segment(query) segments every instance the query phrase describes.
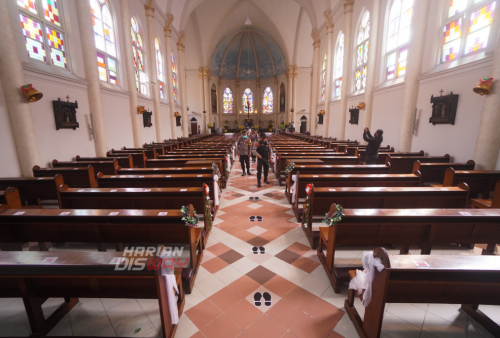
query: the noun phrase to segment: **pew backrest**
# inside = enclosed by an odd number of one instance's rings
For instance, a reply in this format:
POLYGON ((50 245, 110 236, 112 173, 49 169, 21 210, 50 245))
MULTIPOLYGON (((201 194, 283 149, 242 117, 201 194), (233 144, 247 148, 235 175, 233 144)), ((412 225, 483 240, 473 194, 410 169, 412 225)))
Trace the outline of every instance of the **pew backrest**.
POLYGON ((66 185, 73 188, 81 187, 82 188, 97 188, 96 178, 96 174, 92 165, 88 165, 87 167, 74 167, 64 168, 60 167, 54 168, 41 168, 37 165, 33 167, 33 173, 34 177, 54 177, 59 173, 63 178, 65 186, 66 185))

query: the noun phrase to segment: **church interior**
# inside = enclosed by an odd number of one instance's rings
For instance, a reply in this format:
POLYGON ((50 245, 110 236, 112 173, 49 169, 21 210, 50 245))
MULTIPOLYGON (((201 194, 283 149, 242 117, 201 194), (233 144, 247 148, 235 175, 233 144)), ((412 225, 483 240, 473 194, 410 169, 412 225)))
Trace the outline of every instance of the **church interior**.
POLYGON ((0 337, 16 337, 313 338, 481 338, 500 337, 500 225, 500 14, 493 0, 0 0, 0 21, 5 23, 0 43, 0 337))

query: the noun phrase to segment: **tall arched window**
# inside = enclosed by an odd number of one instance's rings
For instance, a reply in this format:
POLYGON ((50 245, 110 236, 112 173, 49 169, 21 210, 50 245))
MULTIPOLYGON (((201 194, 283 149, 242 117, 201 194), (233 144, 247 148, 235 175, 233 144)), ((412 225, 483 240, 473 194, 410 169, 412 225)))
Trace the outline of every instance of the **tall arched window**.
POLYGON ((394 0, 390 9, 389 18, 388 34, 386 50, 386 79, 389 80, 398 77, 404 76, 406 72, 406 67, 408 52, 408 47, 410 35, 410 28, 412 16, 412 8, 414 0, 394 0))
POLYGON ((134 61, 135 70, 136 86, 137 91, 143 94, 148 94, 147 77, 144 68, 144 48, 141 35, 140 34, 140 30, 138 22, 134 17, 131 17, 131 31, 132 45, 134 61))
POLYGON ((485 50, 488 44, 490 37, 490 30, 494 15, 496 2, 484 0, 450 0, 449 6, 446 10, 443 31, 443 43, 441 61, 444 62, 455 59, 463 55, 485 50))
POLYGON ((117 77, 117 71, 116 48, 115 44, 113 22, 107 1, 108 0, 90 0, 91 10, 92 15, 95 41, 97 52, 98 70, 100 80, 114 84, 118 84, 117 77))
POLYGON ((263 113, 266 114, 273 113, 273 104, 274 102, 273 97, 273 93, 271 88, 270 87, 266 87, 265 91, 264 89, 263 100, 263 113))
POLYGON ((233 95, 231 90, 228 86, 227 88, 225 88, 223 95, 223 112, 226 114, 232 114, 233 112, 233 95))
POLYGON ((250 88, 247 88, 244 92, 242 98, 242 103, 244 114, 248 114, 248 109, 250 114, 254 113, 254 98, 253 93, 250 88))
POLYGON ((32 59, 46 63, 61 68, 68 69, 68 64, 66 59, 67 53, 64 36, 65 34, 64 25, 59 14, 60 10, 60 1, 56 0, 17 0, 17 3, 20 7, 19 19, 20 19, 28 55, 32 59))
POLYGON ((366 86, 367 65, 368 59, 369 42, 370 30, 370 16, 367 10, 363 15, 362 19, 358 28, 357 41, 356 53, 357 57, 356 59, 355 82, 355 88, 357 92, 363 92, 366 86))
POLYGON ((321 102, 324 102, 325 100, 325 96, 326 80, 326 76, 327 58, 327 52, 325 51, 323 62, 321 77, 321 102))
POLYGON ((177 103, 178 103, 177 94, 177 75, 174 57, 172 53, 171 54, 171 62, 172 74, 173 90, 173 94, 174 102, 177 103))
POLYGON ((156 61, 157 65, 157 77, 159 84, 159 89, 160 99, 164 100, 165 99, 164 92, 164 81, 163 64, 163 60, 158 39, 156 37, 155 40, 156 61))
POLYGON ((341 97, 342 78, 343 72, 344 49, 344 34, 340 31, 337 43, 335 62, 335 82, 334 80, 335 88, 334 97, 339 98, 341 97))

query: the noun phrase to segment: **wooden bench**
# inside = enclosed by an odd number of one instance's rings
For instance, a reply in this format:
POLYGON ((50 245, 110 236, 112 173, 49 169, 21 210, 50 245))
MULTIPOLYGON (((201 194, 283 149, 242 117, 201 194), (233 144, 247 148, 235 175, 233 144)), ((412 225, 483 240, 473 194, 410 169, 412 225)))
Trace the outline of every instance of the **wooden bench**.
POLYGON ((59 174, 55 174, 54 177, 16 177, 0 178, 0 190, 6 190, 10 187, 16 188, 19 192, 21 202, 23 206, 34 205, 41 205, 41 200, 57 200, 57 191, 58 187, 64 184, 63 177, 59 174))
POLYGON ((86 161, 60 162, 57 160, 53 160, 52 163, 53 168, 85 168, 92 164, 94 171, 94 173, 97 175, 98 172, 102 172, 103 174, 110 175, 116 175, 116 168, 118 165, 118 161, 115 159, 111 161, 86 161))
POLYGON ((421 172, 422 178, 423 183, 428 183, 443 182, 446 170, 449 168, 454 168, 454 170, 474 170, 475 166, 475 162, 472 160, 470 160, 465 163, 422 163, 418 160, 414 162, 412 172, 419 171, 421 172))
POLYGON ((400 156, 396 153, 392 154, 387 154, 385 159, 385 163, 391 163, 391 168, 390 173, 401 174, 412 173, 413 166, 414 162, 418 160, 421 163, 450 163, 450 155, 447 154, 443 156, 400 156))
POLYGON ((99 209, 78 210, 74 209, 10 209, 0 213, 0 243, 3 251, 21 251, 23 242, 38 242, 43 251, 48 247, 44 244, 48 242, 78 242, 96 244, 99 251, 106 251, 106 244, 117 244, 117 249, 123 251, 124 247, 147 246, 170 243, 188 246, 191 264, 183 270, 183 282, 187 293, 191 292, 203 254, 203 236, 204 228, 191 228, 186 226, 182 220, 182 214, 180 209, 168 209, 164 208, 151 210, 99 209))
MULTIPOLYGON (((152 158, 153 158, 155 151, 157 155, 164 155, 165 153, 165 149, 162 145, 157 147, 139 148, 130 148, 124 147, 120 150, 127 152, 135 153, 139 152, 146 152, 146 157, 148 157, 148 152, 152 152, 151 157, 152 158)), ((117 150, 112 149, 111 153, 116 153, 117 150)))
MULTIPOLYGON (((93 298, 105 298, 158 299, 161 323, 161 336, 168 338, 173 338, 178 327, 172 323, 167 288, 166 277, 161 275, 161 271, 144 269, 140 271, 118 271, 115 264, 110 264, 113 260, 124 258, 121 253, 75 252, 0 252, 0 298, 7 298, 17 297, 22 298, 32 333, 30 337, 42 337, 51 331, 58 323, 79 301, 78 297, 93 298), (47 299, 52 298, 64 298, 64 302, 46 320, 42 306, 47 299), (49 264, 43 261, 57 256, 57 261, 49 264)), ((177 297, 177 310, 179 317, 183 311, 184 301, 184 295, 181 283, 180 269, 175 269, 175 278, 179 293, 177 297)), ((127 259, 140 259, 147 261, 146 257, 134 255, 127 259)), ((148 259, 158 259, 153 256, 148 259)))
POLYGON ((308 184, 313 184, 316 188, 323 187, 417 187, 422 186, 420 173, 418 171, 413 174, 347 174, 343 175, 333 174, 321 174, 315 175, 311 174, 301 175, 299 171, 296 174, 295 194, 288 194, 290 198, 289 201, 292 205, 293 210, 298 222, 302 221, 303 210, 300 204, 307 196, 305 189, 308 184), (293 200, 293 195, 296 197, 293 200))
POLYGON ((50 177, 52 178, 59 174, 63 177, 64 183, 68 186, 74 188, 78 187, 85 188, 97 188, 96 175, 93 166, 89 165, 84 168, 73 167, 69 168, 41 168, 37 165, 32 168, 34 177, 38 178, 43 177, 50 177))
POLYGON ((78 154, 75 158, 75 161, 90 162, 95 161, 93 162, 97 162, 106 161, 104 162, 114 161, 115 158, 118 162, 118 165, 125 168, 133 168, 134 166, 133 162, 133 158, 131 154, 127 154, 127 155, 124 154, 118 157, 81 157, 78 154))
MULTIPOLYGON (((386 304, 393 303, 420 303, 461 304, 461 308, 495 337, 500 337, 500 326, 478 308, 479 304, 484 305, 500 305, 500 269, 498 257, 447 255, 409 256, 388 255, 378 247, 373 254, 380 257, 385 267, 381 272, 376 270, 372 284, 372 298, 364 312, 363 321, 354 305, 356 290, 349 290, 348 297, 345 301, 345 308, 358 333, 361 338, 373 338, 380 337, 386 304), (420 268, 415 265, 420 261, 424 261, 430 266, 426 268, 420 268)), ((355 277, 355 271, 351 271, 351 277, 355 277)), ((460 314, 456 308, 456 314, 460 314)))
MULTIPOLYGON (((362 151, 366 150, 367 145, 355 145, 353 146, 347 146, 346 148, 346 152, 348 155, 349 156, 356 156, 356 149, 360 150, 358 151, 362 151)), ((394 148, 387 145, 387 146, 379 148, 379 152, 394 152, 394 148)))
POLYGON ((180 167, 158 168, 125 168, 117 167, 117 175, 162 175, 185 174, 211 174, 213 171, 211 165, 208 165, 204 167, 180 167))
MULTIPOLYGON (((349 267, 349 268, 334 266, 336 245, 362 245, 371 246, 393 244, 402 246, 400 252, 403 255, 408 254, 410 245, 418 245, 421 249, 421 254, 430 255, 433 245, 448 245, 452 243, 462 243, 466 244, 483 243, 487 244, 487 249, 483 250, 483 254, 493 254, 496 243, 500 243, 500 210, 470 209, 345 209, 341 222, 328 227, 320 227, 319 244, 317 248, 318 256, 329 278, 335 292, 339 294, 341 282, 348 280, 348 270, 360 267, 349 267), (326 246, 326 255, 322 250, 326 246)), ((330 209, 329 214, 333 215, 337 210, 334 203, 330 209)))
POLYGON ((16 188, 12 187, 8 187, 8 188, 4 190, 0 190, 0 204, 6 206, 7 208, 14 209, 20 209, 23 207, 19 193, 19 192, 16 188))
POLYGON ((478 198, 478 194, 481 194, 483 199, 487 199, 490 197, 490 193, 495 190, 495 186, 498 181, 500 181, 500 170, 497 171, 493 170, 492 171, 476 170, 459 171, 449 167, 445 172, 445 176, 442 185, 443 187, 456 186, 459 182, 463 182, 467 183, 471 191, 471 198, 478 198))
POLYGON ((469 199, 469 190, 466 184, 462 183, 455 187, 442 188, 426 187, 345 187, 327 187, 317 188, 312 185, 311 193, 305 203, 304 216, 302 223, 302 227, 312 247, 314 249, 320 235, 319 231, 312 231, 313 222, 324 219, 325 212, 329 210, 333 201, 341 205, 345 208, 353 209, 357 208, 362 209, 404 209, 427 208, 465 208, 469 199))
POLYGON ((496 185, 492 199, 473 199, 472 202, 471 208, 487 208, 485 209, 494 208, 500 208, 500 182, 499 180, 496 184, 496 185))
MULTIPOLYGON (((380 156, 378 156, 376 164, 384 164, 385 162, 385 157, 388 153, 395 156, 399 155, 395 155, 394 148, 389 148, 391 149, 379 149, 378 154, 380 156)), ((355 156, 359 157, 360 163, 365 163, 366 159, 366 148, 354 148, 354 157, 355 156)), ((421 152, 409 153, 396 153, 402 156, 423 156, 424 152, 422 150, 421 152)), ((348 150, 353 149, 353 148, 349 148, 348 150)))
POLYGON ((121 153, 115 153, 107 152, 106 154, 107 158, 117 158, 117 159, 124 156, 124 155, 131 156, 132 158, 132 167, 144 167, 144 161, 147 156, 146 155, 146 151, 142 152, 138 152, 132 153, 133 152, 121 153))

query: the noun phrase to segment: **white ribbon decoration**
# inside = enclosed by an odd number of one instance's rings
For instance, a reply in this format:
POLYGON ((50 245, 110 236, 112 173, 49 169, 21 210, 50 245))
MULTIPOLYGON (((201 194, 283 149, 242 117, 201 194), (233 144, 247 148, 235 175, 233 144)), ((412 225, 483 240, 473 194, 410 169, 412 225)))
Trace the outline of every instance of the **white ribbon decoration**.
POLYGON ((228 174, 231 170, 231 163, 230 156, 228 155, 226 156, 227 164, 227 168, 228 174))
POLYGON ((219 200, 221 193, 218 184, 218 175, 214 175, 214 204, 217 206, 219 206, 219 200))
MULTIPOLYGON (((355 289, 358 293, 363 295, 362 305, 366 308, 370 304, 372 296, 372 284, 374 277, 375 273, 375 269, 381 272, 385 267, 382 263, 380 258, 373 258, 373 252, 368 252, 364 251, 362 260, 363 266, 363 270, 356 270, 356 277, 351 280, 349 285, 349 289, 355 289)), ((382 248, 384 251, 386 249, 382 248)))
POLYGON ((274 152, 273 151, 272 158, 274 166, 274 171, 275 173, 277 172, 277 168, 276 153, 274 152))
POLYGON ((165 278, 166 289, 167 293, 169 310, 170 311, 172 324, 175 325, 179 323, 179 317, 177 304, 176 293, 179 294, 179 291, 177 287, 176 279, 175 274, 171 273, 167 273, 168 269, 162 269, 161 276, 160 278, 165 278))
POLYGON ((297 188, 297 177, 296 175, 292 175, 292 180, 294 180, 294 183, 292 187, 290 192, 292 193, 292 204, 293 204, 295 200, 295 196, 297 188))

